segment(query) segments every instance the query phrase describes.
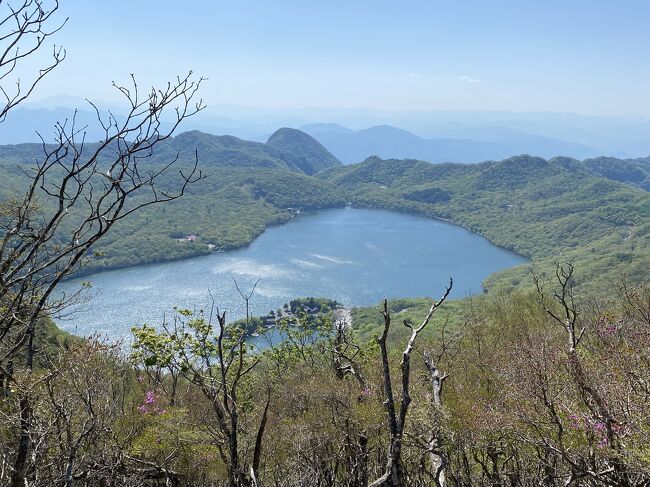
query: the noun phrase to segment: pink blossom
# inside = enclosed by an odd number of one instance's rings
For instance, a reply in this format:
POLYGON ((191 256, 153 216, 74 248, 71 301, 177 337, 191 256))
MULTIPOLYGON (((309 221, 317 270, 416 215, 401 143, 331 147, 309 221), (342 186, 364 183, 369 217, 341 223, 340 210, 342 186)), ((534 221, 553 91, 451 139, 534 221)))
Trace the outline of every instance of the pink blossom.
POLYGON ((592 428, 595 431, 601 432, 605 431, 606 427, 605 423, 601 422, 602 421, 596 421, 592 428))
POLYGON ((145 404, 153 404, 155 401, 155 397, 153 391, 147 391, 145 395, 145 404))

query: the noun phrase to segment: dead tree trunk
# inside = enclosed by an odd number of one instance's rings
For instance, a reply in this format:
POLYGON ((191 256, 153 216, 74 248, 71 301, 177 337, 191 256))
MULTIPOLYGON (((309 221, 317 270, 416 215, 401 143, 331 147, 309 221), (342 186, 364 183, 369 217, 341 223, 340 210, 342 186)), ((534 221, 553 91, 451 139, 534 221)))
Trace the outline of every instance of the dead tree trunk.
POLYGON ((407 473, 402 462, 402 443, 406 418, 411 401, 410 390, 410 358, 416 339, 429 322, 433 314, 447 298, 453 286, 453 282, 451 278, 442 298, 438 301, 433 303, 427 315, 421 324, 416 328, 406 322, 403 324, 411 330, 411 336, 402 354, 401 369, 401 400, 399 405, 396 404, 390 369, 387 339, 391 323, 391 318, 386 298, 383 309, 384 326, 382 334, 379 339, 383 373, 384 393, 385 397, 384 404, 387 413, 388 427, 390 437, 387 464, 385 473, 372 483, 370 487, 401 487, 407 485, 407 473))
POLYGON ((19 440, 16 457, 14 461, 11 483, 11 487, 22 487, 25 483, 25 478, 27 470, 27 458, 29 450, 31 425, 33 416, 31 404, 28 397, 21 397, 19 401, 20 415, 20 427, 19 440))
POLYGON ((436 487, 444 487, 446 480, 445 470, 449 461, 442 448, 441 427, 441 417, 443 413, 442 402, 442 391, 444 382, 448 375, 442 373, 438 367, 438 360, 436 360, 426 352, 424 354, 424 362, 428 372, 432 393, 432 403, 434 410, 434 421, 428 446, 430 459, 434 470, 433 475, 436 487))

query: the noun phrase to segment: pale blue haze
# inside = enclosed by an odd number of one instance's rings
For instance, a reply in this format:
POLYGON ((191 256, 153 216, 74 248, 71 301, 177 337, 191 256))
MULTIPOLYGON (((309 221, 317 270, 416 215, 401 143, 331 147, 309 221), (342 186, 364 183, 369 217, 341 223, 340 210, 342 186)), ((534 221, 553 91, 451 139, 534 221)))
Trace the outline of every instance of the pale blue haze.
POLYGON ((290 108, 316 106, 329 108, 366 107, 381 109, 457 109, 576 112, 590 114, 650 114, 650 63, 646 62, 650 46, 647 24, 650 14, 650 3, 642 0, 446 1, 331 0, 327 1, 267 0, 224 1, 114 0, 109 2, 61 0, 61 13, 71 18, 57 39, 69 50, 67 62, 39 90, 35 99, 62 94, 114 101, 110 80, 126 80, 130 72, 146 83, 158 83, 190 68, 210 79, 203 96, 213 107, 224 104, 290 108))

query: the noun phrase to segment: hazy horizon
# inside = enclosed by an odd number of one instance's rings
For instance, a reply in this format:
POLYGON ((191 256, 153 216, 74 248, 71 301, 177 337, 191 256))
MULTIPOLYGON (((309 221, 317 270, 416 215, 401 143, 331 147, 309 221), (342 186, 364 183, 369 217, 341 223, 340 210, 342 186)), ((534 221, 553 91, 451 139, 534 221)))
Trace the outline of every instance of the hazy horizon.
MULTIPOLYGON (((210 115, 237 116, 244 118, 252 114, 263 113, 295 113, 315 111, 335 113, 347 113, 366 114, 370 113, 385 114, 402 114, 425 115, 433 113, 454 115, 475 113, 481 114, 549 115, 573 116, 589 118, 616 119, 639 121, 650 121, 650 114, 631 113, 623 114, 595 114, 566 110, 539 110, 452 108, 447 109, 427 108, 378 108, 370 106, 323 106, 317 105, 264 107, 266 106, 222 102, 218 103, 206 104, 204 111, 210 115), (223 109, 227 110, 225 115, 223 109)), ((59 108, 69 108, 90 109, 89 100, 97 104, 98 108, 111 107, 117 108, 124 106, 119 98, 113 100, 75 96, 67 93, 58 93, 42 97, 36 96, 28 102, 23 103, 21 108, 30 109, 42 109, 51 110, 59 108)))
POLYGON ((70 17, 66 26, 55 36, 56 44, 67 48, 67 59, 34 94, 33 102, 62 94, 81 96, 111 104, 119 100, 110 82, 127 83, 132 72, 143 87, 160 84, 191 69, 208 79, 201 94, 209 106, 235 105, 268 110, 299 110, 306 109, 410 111, 486 111, 558 113, 649 118, 650 98, 647 94, 650 66, 641 62, 650 45, 644 29, 650 6, 637 0, 620 3, 576 1, 569 4, 555 0, 539 5, 510 1, 489 2, 467 1, 444 4, 420 0, 397 4, 364 0, 352 4, 334 1, 326 4, 291 1, 269 4, 261 0, 233 3, 199 1, 183 5, 167 1, 143 0, 135 3, 118 0, 110 3, 66 2, 58 13, 60 18, 70 17))

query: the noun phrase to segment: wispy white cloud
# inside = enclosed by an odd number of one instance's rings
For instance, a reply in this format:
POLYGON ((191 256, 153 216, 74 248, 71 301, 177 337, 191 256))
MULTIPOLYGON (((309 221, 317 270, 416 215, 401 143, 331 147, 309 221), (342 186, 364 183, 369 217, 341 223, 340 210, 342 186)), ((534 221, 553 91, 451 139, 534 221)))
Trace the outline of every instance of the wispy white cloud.
POLYGON ((480 83, 483 81, 482 80, 466 75, 460 75, 459 78, 461 81, 469 83, 480 83))
POLYGON ((417 78, 421 78, 423 75, 421 73, 411 72, 406 75, 410 78, 416 79, 417 78))

